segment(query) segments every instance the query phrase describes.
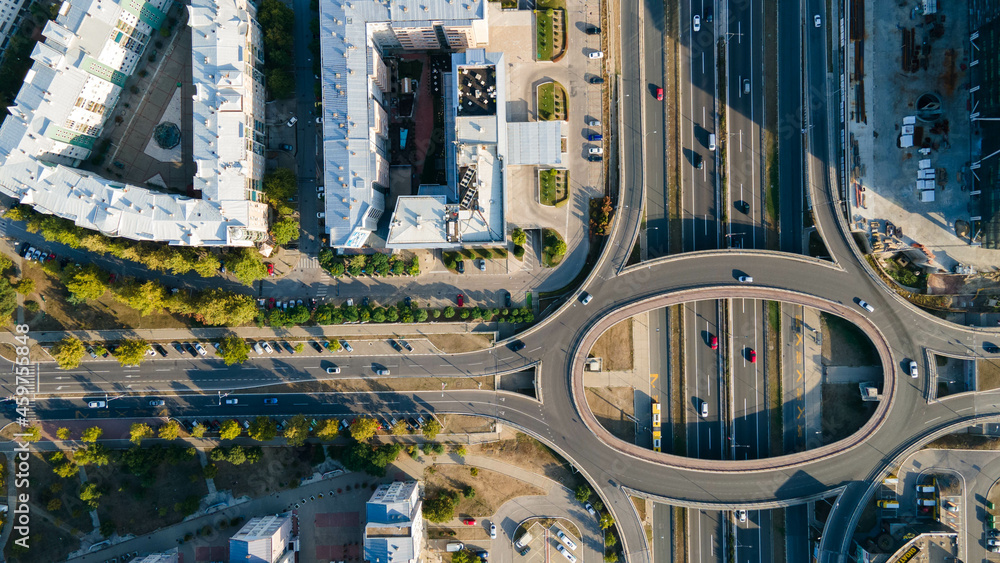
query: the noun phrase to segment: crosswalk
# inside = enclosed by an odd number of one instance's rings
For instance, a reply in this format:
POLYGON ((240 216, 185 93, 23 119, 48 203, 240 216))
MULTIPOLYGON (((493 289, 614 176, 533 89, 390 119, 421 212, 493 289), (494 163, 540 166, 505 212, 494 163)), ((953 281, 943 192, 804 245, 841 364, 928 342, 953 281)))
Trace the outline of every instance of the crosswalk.
POLYGON ((324 272, 320 279, 319 285, 317 289, 317 298, 321 299, 325 298, 333 282, 333 278, 324 272))
POLYGON ((320 268, 319 262, 317 257, 309 256, 301 256, 299 263, 299 268, 304 269, 316 269, 320 268))

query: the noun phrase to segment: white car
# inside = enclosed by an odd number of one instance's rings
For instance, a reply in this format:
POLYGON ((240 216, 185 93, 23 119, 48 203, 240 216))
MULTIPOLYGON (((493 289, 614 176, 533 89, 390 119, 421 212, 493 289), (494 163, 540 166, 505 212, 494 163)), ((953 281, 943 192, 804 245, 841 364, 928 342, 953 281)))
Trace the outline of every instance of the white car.
POLYGON ((742 283, 753 283, 753 279, 752 276, 742 275, 743 276, 739 276, 738 281, 742 283))
POLYGON ((339 374, 340 372, 340 368, 336 366, 332 367, 330 367, 326 368, 326 373, 329 374, 339 374))
POLYGON ((234 405, 238 404, 238 399, 236 398, 229 398, 225 399, 225 404, 228 405, 234 405))
POLYGON ((325 217, 325 212, 317 212, 316 217, 317 215, 317 219, 324 219, 325 217))
POLYGON ((595 510, 592 505, 588 502, 586 503, 585 504, 585 509, 587 510, 590 515, 596 517, 597 515, 596 511, 595 510))
POLYGON ((874 312, 874 308, 869 304, 865 301, 861 299, 858 300, 858 305, 869 312, 874 312))
POLYGON ((705 418, 706 417, 708 416, 708 402, 703 400, 701 403, 700 413, 701 417, 705 418))
POLYGON ((263 355, 264 351, 260 343, 255 343, 253 346, 254 351, 259 355, 263 355))
MULTIPOLYGON (((491 523, 490 528, 490 538, 492 539, 496 539, 497 537, 497 529, 495 524, 491 523)), ((395 426, 395 422, 394 421, 393 426, 395 426)))
POLYGON ((199 355, 203 356, 207 355, 207 350, 199 343, 195 343, 195 348, 199 355))
POLYGON ((916 361, 911 360, 909 364, 909 369, 910 375, 913 379, 918 377, 918 366, 916 361))
POLYGON ((601 147, 592 147, 588 149, 588 153, 591 154, 595 155, 599 155, 603 154, 603 148, 601 147))
POLYGON ((96 400, 94 401, 89 401, 88 403, 88 407, 91 408, 102 408, 106 407, 106 402, 102 400, 96 400))
POLYGON ((290 127, 294 126, 297 121, 297 117, 294 116, 290 118, 286 124, 289 128, 290 127))
POLYGON ((157 356, 157 353, 153 347, 149 347, 146 352, 146 355, 154 357, 157 356))
POLYGON ((560 529, 556 534, 559 539, 569 548, 573 550, 577 550, 577 544, 571 539, 560 529))
POLYGON ((576 563, 576 557, 572 554, 562 545, 558 545, 557 548, 566 558, 571 563, 576 563))
POLYGON ((386 376, 390 375, 390 370, 384 368, 380 368, 375 370, 376 375, 381 376, 386 376))
POLYGON ((591 127, 600 127, 601 125, 601 121, 597 119, 591 119, 587 121, 587 125, 591 127))
POLYGON ((264 350, 269 354, 273 353, 273 349, 268 342, 265 341, 261 343, 261 344, 264 350))
POLYGON ((165 406, 165 401, 160 399, 156 399, 148 401, 148 406, 153 407, 165 406))
POLYGON ((588 54, 589 59, 600 59, 604 57, 603 51, 593 51, 588 54))
POLYGON ((582 294, 581 303, 585 305, 589 304, 591 301, 593 297, 591 294, 585 292, 585 293, 582 294))
POLYGON ((343 348, 348 352, 353 352, 353 347, 345 340, 340 341, 340 342, 343 348))
POLYGON ((745 523, 747 519, 747 511, 742 509, 736 511, 736 515, 740 523, 745 523))
POLYGON ((816 28, 820 28, 821 26, 821 16, 817 13, 814 17, 814 24, 816 28))
POLYGON ((701 21, 700 15, 695 15, 693 19, 693 31, 697 32, 700 31, 700 27, 701 21))

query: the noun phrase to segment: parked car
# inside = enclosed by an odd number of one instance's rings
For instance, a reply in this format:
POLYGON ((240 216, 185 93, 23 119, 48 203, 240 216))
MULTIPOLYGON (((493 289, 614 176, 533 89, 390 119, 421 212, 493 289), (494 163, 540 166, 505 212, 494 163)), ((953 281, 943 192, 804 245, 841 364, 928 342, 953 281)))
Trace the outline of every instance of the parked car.
POLYGON ((480 259, 477 266, 479 270, 485 272, 486 268, 486 264, 485 259, 480 259))
POLYGON ((464 264, 464 260, 459 260, 456 265, 456 269, 458 273, 463 274, 464 274, 465 270, 464 264))
POLYGON ((491 523, 490 528, 490 538, 492 539, 496 539, 497 537, 497 528, 495 524, 491 523))
POLYGON ((588 149, 588 153, 594 155, 599 155, 603 154, 603 148, 601 147, 591 147, 588 149))
POLYGON ((281 144, 280 147, 281 150, 291 152, 294 150, 293 146, 289 144, 281 144))
POLYGON ((600 27, 596 26, 588 26, 586 30, 585 30, 588 35, 595 35, 600 34, 601 30, 600 27))
POLYGON ((463 294, 458 294, 457 297, 457 305, 461 308, 464 304, 464 298, 463 294))
POLYGON ((598 76, 593 76, 588 79, 588 81, 592 84, 603 84, 605 81, 602 77, 598 76))
POLYGON ((348 352, 353 352, 353 347, 345 340, 341 340, 340 342, 343 348, 348 352))
POLYGON ((512 304, 511 298, 511 294, 505 290, 504 295, 504 307, 507 308, 511 308, 512 304))
POLYGON ((96 359, 97 355, 94 348, 93 347, 88 345, 86 348, 86 352, 93 358, 96 359))
POLYGON ((201 343, 195 343, 195 348, 199 355, 203 356, 207 355, 207 350, 203 347, 201 343))
POLYGON ((473 518, 466 518, 468 519, 463 519, 463 524, 471 526, 473 526, 476 524, 476 520, 473 518))
POLYGON ((274 351, 273 349, 267 341, 263 341, 261 344, 265 351, 269 354, 273 353, 274 351))
POLYGON ((590 119, 587 121, 587 125, 591 127, 599 127, 602 125, 600 120, 598 119, 590 119))
POLYGON ((593 154, 588 156, 588 160, 591 162, 601 162, 604 158, 600 155, 593 155, 593 154))
POLYGON ((294 126, 297 122, 298 121, 297 117, 293 116, 287 121, 286 126, 290 127, 294 126))
POLYGON ((406 340, 401 340, 399 341, 403 348, 409 352, 412 352, 413 350, 412 346, 408 344, 406 340))
POLYGON ((253 348, 255 352, 259 355, 263 355, 264 354, 264 350, 260 343, 254 343, 253 348))
POLYGON ((388 341, 392 347, 392 348, 398 352, 402 352, 402 348, 398 342, 397 342, 393 339, 389 339, 388 341))
POLYGON ((588 135, 587 140, 591 142, 602 141, 603 137, 601 134, 592 134, 588 135))
POLYGON ((593 51, 588 54, 589 59, 599 59, 603 58, 603 51, 593 51))
POLYGON ((558 530, 556 535, 567 547, 573 550, 577 550, 577 544, 570 538, 562 530, 558 530))
POLYGON ((273 277, 275 274, 274 264, 269 262, 264 264, 266 265, 268 275, 273 277))
POLYGON ((180 354, 182 355, 184 354, 184 350, 180 343, 174 343, 173 346, 176 351, 180 354))

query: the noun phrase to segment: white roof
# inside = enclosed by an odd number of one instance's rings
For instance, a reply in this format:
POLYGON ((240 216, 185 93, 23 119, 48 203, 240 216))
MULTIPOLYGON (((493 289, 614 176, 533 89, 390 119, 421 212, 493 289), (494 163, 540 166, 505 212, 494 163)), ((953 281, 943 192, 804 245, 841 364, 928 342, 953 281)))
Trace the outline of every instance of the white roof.
POLYGON ((566 161, 562 152, 562 139, 565 121, 537 121, 533 122, 515 122, 507 123, 508 138, 507 165, 532 165, 555 166, 565 165, 566 161))

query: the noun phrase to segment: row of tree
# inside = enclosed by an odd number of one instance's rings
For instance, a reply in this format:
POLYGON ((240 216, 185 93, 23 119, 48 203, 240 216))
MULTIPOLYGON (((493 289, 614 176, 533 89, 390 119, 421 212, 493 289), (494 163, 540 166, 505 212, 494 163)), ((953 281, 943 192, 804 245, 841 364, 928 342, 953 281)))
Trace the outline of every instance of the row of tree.
POLYGON ((320 250, 318 259, 320 266, 336 277, 348 274, 355 277, 359 277, 364 275, 375 276, 403 275, 416 276, 420 274, 419 258, 415 256, 408 260, 402 260, 394 255, 379 253, 368 255, 361 254, 348 256, 339 256, 331 249, 325 248, 320 250))
POLYGON ((263 31, 265 84, 271 99, 283 99, 291 97, 294 93, 294 85, 293 74, 288 70, 294 68, 293 51, 294 11, 279 0, 265 0, 258 6, 257 19, 263 31))
POLYGON ((495 320, 513 323, 529 323, 534 321, 534 315, 530 308, 496 308, 490 309, 477 307, 457 309, 451 306, 439 309, 422 309, 400 302, 394 307, 363 306, 343 304, 322 304, 311 313, 304 305, 290 308, 286 310, 274 309, 267 314, 267 323, 273 327, 282 327, 305 324, 311 321, 321 325, 335 325, 347 323, 388 322, 392 323, 401 322, 405 323, 424 322, 431 318, 449 320, 457 317, 464 320, 485 321, 495 320))
POLYGON ((290 168, 279 168, 264 176, 262 184, 263 191, 276 215, 270 227, 272 236, 275 243, 282 246, 287 245, 290 241, 298 239, 300 226, 295 216, 295 211, 289 204, 289 200, 298 193, 297 177, 290 168))
POLYGON ((260 254, 253 248, 245 247, 215 251, 205 248, 172 246, 165 243, 141 242, 115 237, 109 237, 95 231, 76 226, 72 221, 37 212, 29 206, 17 205, 7 211, 3 217, 11 220, 24 222, 27 231, 40 234, 48 241, 99 254, 109 254, 117 258, 138 263, 154 271, 183 275, 193 271, 204 278, 218 275, 222 265, 242 283, 249 285, 268 276, 267 269, 260 254))

